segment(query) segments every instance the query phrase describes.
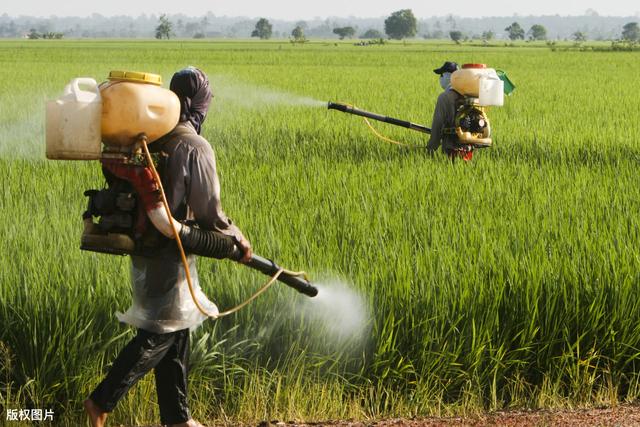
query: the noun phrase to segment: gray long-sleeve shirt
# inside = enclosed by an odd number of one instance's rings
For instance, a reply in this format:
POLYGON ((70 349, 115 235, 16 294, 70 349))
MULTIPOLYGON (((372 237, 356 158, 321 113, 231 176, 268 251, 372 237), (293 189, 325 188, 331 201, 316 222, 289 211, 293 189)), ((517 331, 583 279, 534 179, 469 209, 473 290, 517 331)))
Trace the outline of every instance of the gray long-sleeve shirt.
POLYGON ((427 146, 428 150, 436 151, 442 143, 442 151, 455 149, 458 142, 456 135, 444 133, 444 129, 449 129, 455 127, 455 117, 459 101, 465 98, 450 87, 439 95, 437 101, 433 116, 430 139, 427 146))
MULTIPOLYGON (((156 152, 161 151, 169 156, 162 172, 163 186, 173 217, 179 220, 194 220, 201 228, 218 231, 242 239, 243 235, 222 210, 220 199, 220 185, 216 169, 215 155, 209 143, 197 133, 191 124, 183 122, 167 135, 150 145, 150 150, 156 152)), ((120 320, 136 327, 157 333, 165 333, 197 326, 206 318, 196 307, 189 292, 185 271, 174 240, 162 239, 161 245, 148 256, 132 256, 133 304, 126 313, 117 315, 120 320)), ((196 268, 195 256, 189 255, 187 259, 198 301, 210 312, 217 313, 217 308, 200 290, 196 268)))
POLYGON ((236 237, 240 240, 243 236, 241 232, 226 215, 222 209, 220 197, 220 184, 217 173, 215 156, 211 145, 202 137, 198 135, 192 125, 188 122, 182 122, 173 131, 152 145, 158 144, 162 151, 168 155, 169 159, 162 176, 163 184, 170 207, 174 217, 179 220, 194 220, 202 229, 215 230, 236 237))

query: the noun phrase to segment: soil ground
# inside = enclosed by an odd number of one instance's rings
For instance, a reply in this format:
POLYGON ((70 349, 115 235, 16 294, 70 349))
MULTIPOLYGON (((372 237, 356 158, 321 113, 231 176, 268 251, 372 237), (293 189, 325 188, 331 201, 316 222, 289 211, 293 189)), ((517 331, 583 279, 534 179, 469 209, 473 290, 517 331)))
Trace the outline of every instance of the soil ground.
POLYGON ((496 412, 474 417, 458 417, 442 418, 432 417, 409 419, 391 419, 376 421, 341 421, 335 420, 303 423, 274 421, 259 423, 256 427, 403 427, 470 426, 474 427, 485 426, 506 426, 510 427, 543 426, 581 427, 592 426, 618 426, 622 427, 635 426, 640 426, 640 405, 623 405, 614 408, 598 409, 548 411, 544 410, 532 411, 514 411, 496 412))

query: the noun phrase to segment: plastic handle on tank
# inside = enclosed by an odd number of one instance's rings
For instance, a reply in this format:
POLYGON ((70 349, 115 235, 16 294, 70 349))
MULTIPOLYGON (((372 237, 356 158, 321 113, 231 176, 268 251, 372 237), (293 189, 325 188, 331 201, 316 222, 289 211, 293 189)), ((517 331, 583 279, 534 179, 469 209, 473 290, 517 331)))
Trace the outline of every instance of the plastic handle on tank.
POLYGON ((73 80, 70 84, 71 92, 74 96, 76 101, 80 102, 80 94, 84 92, 91 93, 95 95, 100 96, 100 94, 97 83, 93 78, 84 77, 82 78, 77 78, 73 80), (86 91, 81 89, 79 85, 84 85, 89 86, 92 90, 86 91))

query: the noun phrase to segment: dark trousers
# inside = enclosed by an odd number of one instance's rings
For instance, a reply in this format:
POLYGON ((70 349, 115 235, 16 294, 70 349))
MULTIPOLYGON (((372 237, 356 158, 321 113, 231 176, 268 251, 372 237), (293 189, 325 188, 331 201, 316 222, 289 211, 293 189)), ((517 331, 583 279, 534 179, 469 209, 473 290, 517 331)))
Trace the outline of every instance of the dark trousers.
POLYGON ((163 334, 156 334, 138 328, 138 334, 125 346, 116 359, 106 377, 97 387, 90 396, 91 400, 106 412, 111 412, 119 401, 133 385, 149 371, 154 368, 156 388, 162 424, 177 424, 185 422, 190 419, 187 400, 187 368, 189 348, 189 329, 163 334))

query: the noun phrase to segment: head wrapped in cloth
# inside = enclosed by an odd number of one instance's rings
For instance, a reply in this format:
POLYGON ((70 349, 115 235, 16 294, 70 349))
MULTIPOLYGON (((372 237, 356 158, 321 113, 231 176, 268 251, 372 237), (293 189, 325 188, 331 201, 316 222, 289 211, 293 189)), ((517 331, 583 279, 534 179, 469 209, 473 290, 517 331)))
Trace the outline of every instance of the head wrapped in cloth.
POLYGON ((198 69, 190 66, 175 73, 172 78, 170 84, 170 88, 179 98, 181 107, 180 116, 180 122, 189 121, 193 126, 199 135, 201 132, 201 127, 206 117, 213 94, 212 93, 209 85, 209 81, 205 73, 198 69))

